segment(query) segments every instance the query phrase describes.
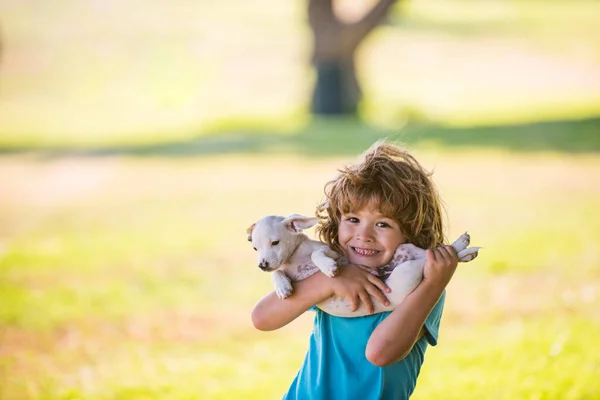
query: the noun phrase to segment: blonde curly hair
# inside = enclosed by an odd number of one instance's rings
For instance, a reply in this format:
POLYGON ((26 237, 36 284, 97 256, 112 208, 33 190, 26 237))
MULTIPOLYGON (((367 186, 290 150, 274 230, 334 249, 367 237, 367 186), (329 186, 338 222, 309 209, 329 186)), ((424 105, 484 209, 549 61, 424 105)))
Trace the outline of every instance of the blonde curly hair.
POLYGON ((325 185, 325 199, 317 206, 316 215, 320 220, 316 230, 320 238, 334 250, 341 251, 338 240, 338 228, 343 214, 354 212, 363 208, 373 201, 378 205, 379 212, 397 222, 403 234, 407 237, 407 241, 421 248, 431 248, 444 244, 442 204, 436 187, 431 178, 432 173, 426 171, 403 147, 384 141, 378 141, 362 154, 360 162, 341 168, 337 177, 325 185))

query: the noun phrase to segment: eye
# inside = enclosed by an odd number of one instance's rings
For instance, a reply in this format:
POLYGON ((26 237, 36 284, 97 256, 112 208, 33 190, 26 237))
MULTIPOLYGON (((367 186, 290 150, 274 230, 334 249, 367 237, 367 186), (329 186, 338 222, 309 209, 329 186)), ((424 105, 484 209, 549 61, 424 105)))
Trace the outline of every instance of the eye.
POLYGON ((252 248, 256 251, 257 251, 257 248, 255 247, 252 248))
POLYGON ((274 246, 278 245, 280 241, 278 240, 274 240, 276 241, 272 241, 271 244, 273 246, 274 246))
POLYGON ((390 225, 388 223, 384 222, 378 222, 376 225, 379 227, 390 227, 390 225))
POLYGON ((352 223, 358 223, 359 221, 359 219, 355 217, 348 217, 347 220, 348 221, 352 223))

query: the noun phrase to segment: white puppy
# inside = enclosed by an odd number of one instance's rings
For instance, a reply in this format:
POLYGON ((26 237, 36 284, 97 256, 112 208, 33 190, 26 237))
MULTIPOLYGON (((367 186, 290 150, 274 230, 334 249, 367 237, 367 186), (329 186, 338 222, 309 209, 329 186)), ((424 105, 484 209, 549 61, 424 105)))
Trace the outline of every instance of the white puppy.
POLYGON ((337 274, 337 265, 336 260, 340 255, 321 242, 310 239, 301 231, 314 225, 318 222, 318 218, 312 218, 299 215, 292 215, 288 217, 276 216, 265 216, 247 229, 248 239, 258 253, 258 266, 262 271, 272 272, 272 278, 277 296, 283 299, 292 294, 292 289, 291 281, 298 281, 304 279, 320 270, 327 276, 332 277, 337 274))
MULTIPOLYGON (((291 295, 293 288, 291 282, 302 280, 319 271, 332 278, 338 273, 339 264, 344 265, 347 261, 337 253, 321 242, 309 239, 302 231, 318 223, 318 218, 295 215, 287 217, 279 216, 265 216, 247 229, 248 239, 258 253, 258 266, 262 271, 272 272, 272 280, 278 297, 283 299, 291 295)), ((399 246, 389 264, 370 271, 381 278, 392 291, 386 295, 391 305, 386 307, 377 301, 373 301, 375 312, 391 311, 422 281, 425 262, 425 250, 407 242, 399 246)), ((347 317, 355 317, 366 315, 367 311, 363 304, 355 312, 351 312, 351 303, 343 298, 334 296, 316 305, 322 310, 332 315, 347 317)), ((471 237, 466 233, 452 244, 458 255, 459 261, 466 262, 473 260, 478 254, 479 247, 468 247, 471 237)))

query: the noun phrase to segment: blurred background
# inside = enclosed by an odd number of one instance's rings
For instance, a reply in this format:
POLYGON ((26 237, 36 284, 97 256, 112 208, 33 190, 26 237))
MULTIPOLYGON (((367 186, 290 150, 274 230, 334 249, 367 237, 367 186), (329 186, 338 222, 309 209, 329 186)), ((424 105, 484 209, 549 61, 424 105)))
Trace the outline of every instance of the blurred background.
POLYGON ((484 247, 476 261, 461 266, 450 284, 438 347, 430 348, 413 399, 600 399, 600 214, 600 3, 592 1, 444 0, 367 1, 357 0, 220 1, 4 0, 0 3, 0 399, 279 399, 303 361, 312 325, 311 312, 276 332, 256 332, 249 318, 254 304, 272 288, 269 276, 256 267, 255 253, 246 241, 245 229, 265 214, 312 214, 327 181, 377 139, 385 137, 405 144, 434 176, 446 204, 448 238, 470 231, 473 245, 484 247))

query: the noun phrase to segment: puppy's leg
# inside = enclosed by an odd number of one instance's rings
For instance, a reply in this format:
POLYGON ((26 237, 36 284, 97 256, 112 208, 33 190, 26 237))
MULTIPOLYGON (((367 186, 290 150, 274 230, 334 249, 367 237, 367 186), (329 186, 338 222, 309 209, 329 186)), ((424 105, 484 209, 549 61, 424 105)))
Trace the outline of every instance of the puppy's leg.
POLYGON ((457 254, 468 247, 470 243, 470 235, 466 232, 460 236, 451 246, 454 248, 457 253, 457 254))
POLYGON ((470 235, 466 232, 458 238, 451 246, 456 250, 459 262, 467 262, 472 260, 477 257, 480 247, 468 247, 470 243, 470 235))
POLYGON ((279 298, 284 299, 288 297, 292 294, 293 288, 290 279, 286 276, 284 272, 278 270, 271 273, 271 278, 274 285, 276 294, 279 298))
POLYGON ((423 272, 426 261, 425 259, 416 259, 407 261, 397 266, 385 282, 391 290, 391 292, 386 294, 386 296, 392 305, 396 306, 402 302, 421 282, 423 278, 423 272))
POLYGON ((474 259, 478 256, 478 250, 482 247, 470 247, 458 252, 457 256, 460 262, 466 262, 470 261, 474 259))
POLYGON ((316 266, 328 277, 334 277, 338 272, 338 268, 336 260, 339 257, 338 253, 328 248, 321 248, 311 253, 311 259, 316 266))

